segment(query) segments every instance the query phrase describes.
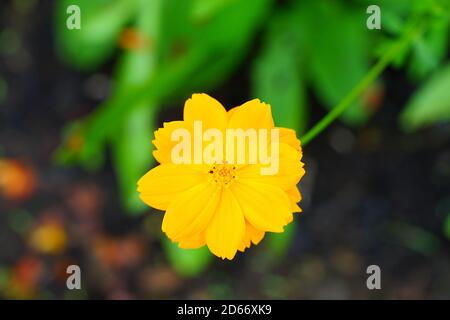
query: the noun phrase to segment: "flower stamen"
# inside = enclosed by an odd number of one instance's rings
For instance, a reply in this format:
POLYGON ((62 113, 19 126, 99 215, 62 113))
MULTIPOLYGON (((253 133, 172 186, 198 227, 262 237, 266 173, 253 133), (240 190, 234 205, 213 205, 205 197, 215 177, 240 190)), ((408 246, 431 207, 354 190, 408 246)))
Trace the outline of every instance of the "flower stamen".
POLYGON ((228 188, 233 182, 233 181, 237 179, 236 170, 236 166, 225 163, 223 164, 214 164, 208 172, 209 177, 208 178, 209 182, 215 183, 219 188, 223 187, 228 188))

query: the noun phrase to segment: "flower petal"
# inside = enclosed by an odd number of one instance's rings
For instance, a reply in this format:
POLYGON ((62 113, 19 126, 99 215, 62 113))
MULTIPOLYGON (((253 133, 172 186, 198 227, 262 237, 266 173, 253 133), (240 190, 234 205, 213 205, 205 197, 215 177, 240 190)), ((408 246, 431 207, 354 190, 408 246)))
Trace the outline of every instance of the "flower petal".
POLYGON ((251 243, 255 244, 255 245, 259 243, 263 238, 265 234, 265 232, 259 230, 253 227, 250 223, 246 222, 246 231, 238 250, 242 252, 244 252, 247 247, 248 249, 251 245, 251 243))
POLYGON ((278 173, 273 175, 261 175, 261 168, 266 167, 268 165, 255 164, 244 166, 238 169, 238 176, 241 181, 252 181, 279 186, 281 188, 286 191, 291 189, 296 186, 299 181, 304 174, 303 164, 301 161, 301 153, 297 151, 290 146, 284 143, 279 143, 279 164, 278 173))
POLYGON ((291 201, 292 211, 293 212, 302 212, 302 209, 296 204, 301 201, 302 197, 297 187, 295 187, 287 191, 287 193, 291 201))
POLYGON ((178 194, 191 188, 194 186, 207 180, 207 176, 199 171, 198 166, 190 165, 179 165, 167 163, 157 166, 145 174, 138 182, 138 191, 140 194, 140 198, 148 205, 161 210, 166 210, 170 202, 172 202, 178 194))
POLYGON ((300 140, 296 137, 296 131, 292 129, 279 127, 279 142, 287 144, 294 148, 297 152, 298 151, 302 152, 301 148, 301 144, 300 140))
POLYGON ((200 94, 193 94, 191 98, 186 101, 184 108, 184 121, 191 123, 195 121, 202 121, 203 129, 208 128, 213 128, 222 129, 226 128, 227 122, 227 113, 224 107, 215 99, 206 94, 202 93, 200 94))
POLYGON ((205 245, 206 244, 204 231, 199 233, 197 233, 190 236, 179 239, 179 244, 178 246, 183 249, 196 249, 201 247, 205 245))
POLYGON ((172 241, 178 241, 182 238, 189 237, 200 232, 204 232, 217 209, 220 198, 220 194, 214 186, 207 182, 204 182, 184 192, 177 197, 175 201, 171 202, 164 216, 162 229, 172 241))
POLYGON ((265 234, 265 232, 257 229, 254 227, 249 223, 247 223, 247 232, 250 233, 251 242, 256 245, 262 240, 265 234))
POLYGON ((206 231, 206 243, 211 252, 217 256, 222 258, 233 259, 239 247, 245 232, 245 221, 243 213, 236 199, 228 187, 221 190, 222 191, 220 204, 206 231))
POLYGON ((238 248, 239 251, 244 252, 245 250, 251 246, 251 244, 250 233, 246 231, 244 234, 244 236, 238 248))
POLYGON ((283 228, 289 221, 291 214, 290 200, 286 193, 280 188, 276 186, 252 181, 240 181, 232 186, 233 195, 235 195, 247 221, 257 229, 262 231, 283 232, 283 228))
POLYGON ((263 103, 258 99, 254 99, 247 102, 242 105, 232 109, 229 112, 229 122, 228 127, 233 128, 250 129, 248 128, 258 129, 263 128, 270 129, 274 127, 274 124, 270 105, 263 103))
POLYGON ((174 130, 183 128, 189 130, 191 133, 192 127, 187 125, 187 123, 180 121, 173 121, 169 122, 165 122, 163 125, 163 128, 159 128, 159 129, 155 131, 155 138, 152 142, 156 148, 153 152, 155 159, 160 163, 172 163, 171 154, 172 150, 175 145, 180 142, 176 141, 172 141, 171 137, 174 130))

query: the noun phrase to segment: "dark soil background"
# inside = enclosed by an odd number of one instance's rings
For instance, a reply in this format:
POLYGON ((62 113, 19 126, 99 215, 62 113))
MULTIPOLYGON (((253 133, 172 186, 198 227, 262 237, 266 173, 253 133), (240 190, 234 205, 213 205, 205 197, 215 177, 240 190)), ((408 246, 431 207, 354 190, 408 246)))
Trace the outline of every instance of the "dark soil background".
MULTIPOLYGON (((112 67, 107 65, 97 74, 84 74, 68 69, 56 58, 52 40, 52 10, 50 1, 40 1, 38 12, 19 13, 13 10, 10 1, 0 3, 0 76, 7 85, 6 94, 0 97, 0 157, 20 163, 37 183, 24 200, 0 197, 0 296, 8 298, 60 298, 75 299, 98 298, 270 298, 311 299, 324 298, 337 299, 450 298, 450 243, 444 232, 444 220, 450 212, 450 128, 446 126, 435 127, 412 134, 404 134, 398 127, 397 116, 415 87, 401 71, 389 70, 383 76, 384 97, 378 111, 365 127, 353 131, 338 121, 304 149, 307 174, 301 184, 303 213, 297 217, 295 241, 286 256, 275 263, 267 260, 265 244, 252 248, 231 262, 216 260, 197 278, 185 279, 176 274, 169 265, 160 245, 161 214, 150 212, 138 217, 127 216, 121 208, 114 172, 109 161, 100 171, 91 172, 78 168, 61 168, 53 163, 53 153, 61 141, 62 128, 68 123, 91 112, 107 92, 98 89, 108 83, 112 67), (30 243, 30 237, 51 220, 68 239, 61 249, 49 251, 30 243), (65 267, 69 264, 78 264, 82 271, 83 290, 68 291, 65 286, 65 267), (382 290, 368 290, 366 286, 366 268, 373 263, 381 268, 382 290)), ((237 105, 248 99, 247 63, 244 62, 234 76, 211 94, 228 106, 237 105)), ((167 107, 161 115, 161 120, 175 119, 179 115, 184 100, 180 99, 167 107)), ((321 118, 326 110, 314 102, 311 124, 321 118)))

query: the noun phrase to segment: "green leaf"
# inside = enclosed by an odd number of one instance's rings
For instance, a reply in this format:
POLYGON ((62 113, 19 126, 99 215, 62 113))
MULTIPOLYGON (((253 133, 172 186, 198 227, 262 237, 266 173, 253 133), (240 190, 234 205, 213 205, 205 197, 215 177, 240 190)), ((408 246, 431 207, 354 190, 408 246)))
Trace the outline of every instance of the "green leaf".
POLYGON ((129 22, 136 10, 136 0, 58 0, 56 7, 55 19, 56 43, 58 52, 64 62, 75 67, 85 70, 91 70, 95 68, 99 65, 114 52, 117 44, 117 40, 124 26, 129 22), (69 30, 65 24, 69 15, 66 11, 70 5, 79 5, 81 13, 81 29, 77 29, 69 30))
MULTIPOLYGON (((157 106, 146 101, 140 101, 135 104, 121 121, 120 126, 116 128, 111 140, 115 167, 119 183, 121 196, 128 213, 141 213, 146 206, 139 198, 136 188, 137 181, 153 164, 152 148, 151 141, 153 134, 158 110, 157 106)), ((115 95, 126 96, 131 88, 146 81, 148 75, 153 73, 156 67, 156 48, 145 47, 135 51, 127 51, 122 55, 117 74, 118 79, 115 95)), ((160 5, 161 1, 154 0, 150 2, 145 0, 139 0, 139 12, 136 18, 136 27, 142 34, 151 39, 155 40, 159 39, 159 22, 158 18, 161 9, 160 5)))
MULTIPOLYGON (((171 46, 182 46, 177 49, 185 52, 176 57, 180 61, 189 59, 193 61, 189 63, 190 69, 186 75, 181 74, 180 81, 171 83, 175 95, 184 96, 195 91, 208 89, 219 84, 231 74, 239 62, 243 60, 253 36, 269 10, 272 0, 259 0, 251 2, 231 0, 213 0, 210 5, 215 7, 213 12, 209 11, 207 20, 197 20, 196 11, 202 2, 194 1, 193 12, 193 18, 187 22, 182 20, 181 25, 187 24, 184 30, 179 30, 179 35, 171 35, 175 39, 171 46)), ((166 50, 163 60, 167 63, 174 64, 173 54, 166 50)))
POLYGON ((426 256, 430 256, 434 254, 438 251, 440 244, 439 239, 432 233, 420 227, 416 226, 403 222, 395 222, 388 225, 387 228, 388 233, 389 233, 394 241, 410 249, 422 254, 426 256))
MULTIPOLYGON (((121 123, 134 108, 143 102, 153 105, 161 105, 166 98, 184 97, 200 89, 219 84, 237 65, 243 58, 242 52, 245 50, 270 7, 271 0, 258 0, 253 2, 241 1, 232 1, 221 12, 205 26, 199 27, 191 46, 187 48, 185 52, 174 58, 159 59, 157 69, 152 73, 147 73, 146 79, 127 87, 126 94, 115 94, 104 104, 98 107, 90 117, 82 121, 85 127, 84 136, 86 143, 81 151, 84 158, 93 158, 98 150, 101 150, 109 137, 113 135, 121 123), (230 21, 235 22, 230 25, 230 21)), ((169 55, 170 50, 162 50, 162 55, 169 55)), ((168 2, 164 1, 164 5, 171 4, 173 0, 168 2)), ((162 22, 163 31, 167 22, 162 22)), ((164 40, 159 49, 164 49, 164 40)), ((163 6, 163 10, 167 12, 167 7, 163 6)), ((141 66, 140 71, 147 70, 141 66)), ((177 35, 172 35, 175 39, 177 35)))
POLYGON ((450 27, 450 20, 446 17, 442 17, 438 18, 434 18, 428 31, 413 43, 413 54, 411 62, 408 69, 414 78, 422 78, 427 75, 438 67, 445 57, 447 52, 450 27))
POLYGON ((382 13, 382 28, 384 28, 389 32, 395 35, 400 35, 403 30, 404 26, 404 22, 402 18, 399 15, 392 11, 387 10, 383 10, 382 13))
POLYGON ((401 124, 404 130, 410 131, 437 123, 448 121, 450 120, 450 63, 448 65, 431 76, 431 77, 415 94, 402 112, 400 118, 401 124))
POLYGON ((292 128, 299 134, 303 132, 307 123, 307 105, 300 58, 302 53, 300 48, 300 44, 293 29, 295 28, 295 16, 284 13, 278 15, 270 25, 267 36, 260 55, 257 59, 252 71, 252 78, 253 96, 259 98, 272 106, 272 110, 276 126, 292 128))
MULTIPOLYGON (((365 28, 366 18, 365 11, 344 8, 340 2, 324 1, 317 1, 310 5, 311 11, 309 17, 308 29, 310 34, 309 42, 311 47, 310 64, 310 70, 313 84, 318 96, 328 108, 332 108, 362 79, 369 69, 369 52, 371 35, 369 30, 365 28), (317 17, 320 17, 320 23, 317 22, 317 17)), ((352 125, 362 125, 368 118, 368 108, 364 107, 363 103, 360 99, 347 109, 342 116, 343 120, 352 125)))
POLYGON ((206 21, 214 15, 218 13, 222 8, 230 2, 236 0, 192 0, 193 4, 192 9, 192 16, 194 20, 199 21, 206 21))
POLYGON ((155 116, 157 109, 144 103, 129 114, 123 125, 122 130, 117 132, 117 137, 113 142, 112 148, 114 159, 114 168, 117 174, 122 202, 129 213, 135 214, 140 213, 146 208, 145 204, 139 198, 136 185, 139 178, 143 176, 152 166, 154 162, 152 152, 151 138, 154 130, 155 116))
MULTIPOLYGON (((396 1, 388 0, 354 0, 359 4, 361 4, 363 8, 366 8, 371 5, 377 5, 381 8, 382 12, 382 15, 387 11, 394 13, 397 15, 405 16, 410 12, 411 8, 411 0, 394 0, 396 1)), ((422 1, 424 0, 419 0, 422 1)))
POLYGON ((289 249, 294 238, 297 224, 295 220, 293 222, 287 225, 284 232, 279 234, 275 233, 271 233, 267 235, 267 241, 266 245, 269 251, 270 256, 271 256, 273 261, 276 261, 284 257, 289 249))
POLYGON ((187 277, 193 277, 197 276, 208 266, 211 261, 213 256, 209 252, 207 246, 197 249, 182 249, 172 242, 166 238, 163 241, 163 245, 168 258, 172 266, 176 272, 182 276, 187 277))

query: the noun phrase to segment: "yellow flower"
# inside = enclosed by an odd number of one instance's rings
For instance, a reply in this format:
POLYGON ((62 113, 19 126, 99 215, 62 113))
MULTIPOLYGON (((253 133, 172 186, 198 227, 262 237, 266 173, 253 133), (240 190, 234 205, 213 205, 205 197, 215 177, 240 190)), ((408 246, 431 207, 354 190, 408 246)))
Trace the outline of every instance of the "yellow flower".
POLYGON ((138 191, 142 200, 154 208, 166 211, 163 219, 162 230, 173 242, 177 242, 181 248, 197 248, 207 245, 211 252, 221 258, 233 259, 238 249, 242 252, 252 244, 258 244, 267 232, 283 232, 283 228, 293 220, 293 213, 302 211, 297 204, 301 199, 301 195, 296 186, 304 173, 301 147, 294 130, 279 127, 278 172, 273 175, 261 175, 262 163, 232 164, 224 160, 211 164, 202 163, 184 164, 174 164, 172 151, 178 142, 172 140, 172 133, 177 129, 185 129, 193 133, 194 122, 201 121, 203 129, 214 128, 224 133, 229 129, 265 129, 270 130, 275 129, 270 106, 255 99, 245 103, 228 111, 216 100, 205 94, 194 94, 184 105, 184 120, 165 123, 163 128, 157 129, 153 143, 157 149, 152 153, 160 164, 144 175, 138 182, 138 191))

